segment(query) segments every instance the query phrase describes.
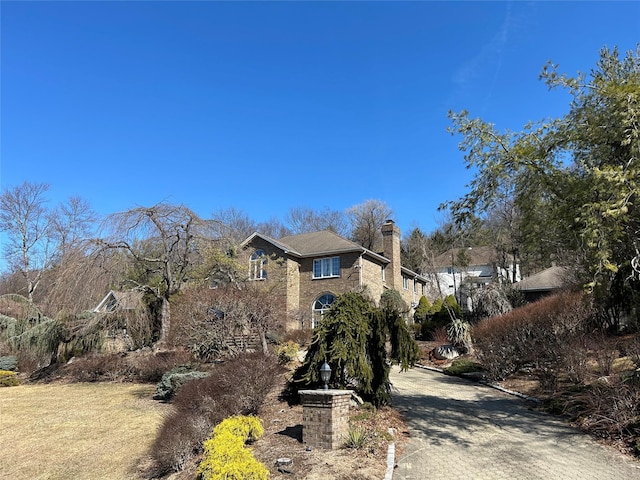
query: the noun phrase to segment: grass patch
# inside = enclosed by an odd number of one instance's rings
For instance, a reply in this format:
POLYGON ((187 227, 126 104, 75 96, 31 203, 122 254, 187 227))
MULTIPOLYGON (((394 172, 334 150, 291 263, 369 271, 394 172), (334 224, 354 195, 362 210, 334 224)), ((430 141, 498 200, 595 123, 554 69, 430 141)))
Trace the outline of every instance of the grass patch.
POLYGON ((18 480, 47 479, 51 480, 75 478, 99 478, 103 480, 114 480, 142 478, 138 470, 144 462, 164 413, 171 407, 151 400, 155 388, 151 385, 127 384, 55 384, 25 385, 3 389, 0 398, 0 410, 2 417, 0 424, 0 463, 3 477, 18 480))

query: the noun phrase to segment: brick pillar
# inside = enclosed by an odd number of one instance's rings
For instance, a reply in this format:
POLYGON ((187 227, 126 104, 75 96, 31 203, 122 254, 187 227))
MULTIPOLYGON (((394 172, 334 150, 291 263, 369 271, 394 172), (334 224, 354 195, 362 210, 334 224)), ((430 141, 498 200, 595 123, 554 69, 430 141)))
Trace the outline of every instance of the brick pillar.
POLYGON ((303 442, 309 447, 328 449, 336 449, 342 447, 347 437, 349 417, 349 409, 351 394, 350 390, 300 390, 303 407, 303 442))

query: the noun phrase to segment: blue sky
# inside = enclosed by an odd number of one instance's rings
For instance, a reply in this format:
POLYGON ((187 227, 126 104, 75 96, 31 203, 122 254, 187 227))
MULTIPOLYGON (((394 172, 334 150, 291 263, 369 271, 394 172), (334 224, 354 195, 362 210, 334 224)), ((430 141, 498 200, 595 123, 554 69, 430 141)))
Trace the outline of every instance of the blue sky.
POLYGON ((149 206, 161 201, 187 205, 207 219, 214 211, 234 206, 259 222, 275 216, 283 220, 290 207, 342 210, 371 198, 383 200, 394 209, 396 221, 405 234, 416 225, 429 233, 442 218, 437 205, 462 196, 473 172, 465 170, 457 139, 446 132, 448 111, 466 109, 501 128, 518 129, 527 121, 562 115, 568 109, 568 97, 562 91, 549 91, 537 76, 548 59, 569 73, 591 70, 603 45, 632 50, 640 40, 640 2, 75 2, 1 2, 0 187, 7 188, 24 182, 49 182, 51 205, 78 194, 102 215, 141 205, 149 206))

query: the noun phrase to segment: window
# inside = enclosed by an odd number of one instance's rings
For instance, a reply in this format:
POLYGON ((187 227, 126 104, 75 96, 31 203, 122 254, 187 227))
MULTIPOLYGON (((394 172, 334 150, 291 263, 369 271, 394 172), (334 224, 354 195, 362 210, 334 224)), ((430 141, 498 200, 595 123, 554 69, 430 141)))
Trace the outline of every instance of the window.
POLYGON ((315 328, 321 319, 324 314, 331 306, 335 300, 335 295, 328 293, 321 296, 314 302, 312 310, 312 320, 311 327, 315 328))
POLYGON ((408 290, 409 288, 409 281, 408 277, 404 276, 402 277, 403 281, 403 288, 408 290))
POLYGON ((330 258, 315 259, 313 265, 313 278, 315 279, 319 278, 338 277, 340 276, 340 257, 328 257, 330 258))
POLYGON ((418 285, 417 280, 414 279, 413 286, 414 295, 415 293, 416 295, 418 290, 417 285, 418 285))
POLYGON ((383 264, 381 267, 381 277, 383 282, 386 282, 386 272, 385 267, 383 264))
POLYGON ((249 277, 250 280, 262 280, 267 278, 267 273, 265 268, 267 263, 267 258, 264 251, 260 250, 257 250, 250 256, 249 277))

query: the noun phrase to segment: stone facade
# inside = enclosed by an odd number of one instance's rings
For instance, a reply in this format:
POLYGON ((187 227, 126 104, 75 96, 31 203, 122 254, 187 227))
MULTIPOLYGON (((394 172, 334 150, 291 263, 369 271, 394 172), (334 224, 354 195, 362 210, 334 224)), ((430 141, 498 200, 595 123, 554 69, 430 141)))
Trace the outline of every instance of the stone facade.
POLYGON ((351 394, 350 390, 300 390, 303 408, 303 442, 309 447, 326 449, 330 450, 340 448, 344 445, 348 433, 349 415, 349 410, 351 394))

